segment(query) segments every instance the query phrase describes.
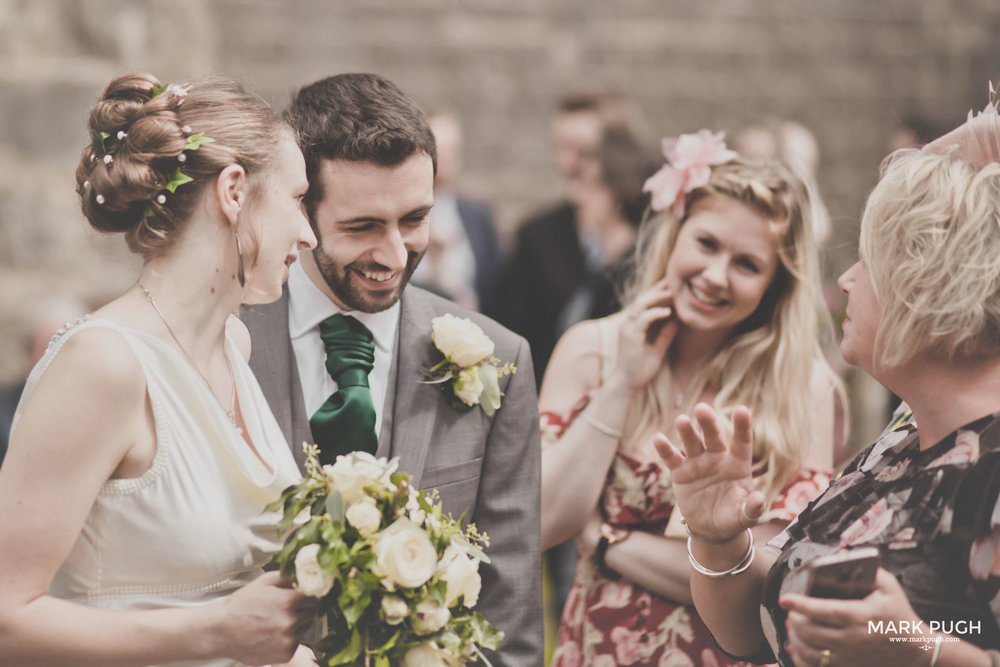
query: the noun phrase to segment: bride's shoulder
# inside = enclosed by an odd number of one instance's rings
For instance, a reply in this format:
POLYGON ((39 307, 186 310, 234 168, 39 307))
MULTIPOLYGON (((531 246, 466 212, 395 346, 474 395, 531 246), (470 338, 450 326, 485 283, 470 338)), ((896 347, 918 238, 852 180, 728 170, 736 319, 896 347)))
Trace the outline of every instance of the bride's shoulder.
POLYGON ((100 395, 106 399, 144 388, 145 378, 140 361, 132 351, 124 333, 116 327, 98 320, 75 325, 56 335, 50 345, 50 352, 43 361, 45 375, 87 387, 87 391, 100 395))

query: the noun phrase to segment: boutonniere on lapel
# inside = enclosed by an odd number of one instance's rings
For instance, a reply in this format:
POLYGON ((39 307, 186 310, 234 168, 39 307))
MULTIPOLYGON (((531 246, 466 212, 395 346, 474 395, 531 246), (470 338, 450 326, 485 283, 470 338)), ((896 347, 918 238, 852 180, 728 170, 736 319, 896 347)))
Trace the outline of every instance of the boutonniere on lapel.
POLYGON ((440 384, 452 406, 464 411, 478 404, 488 416, 492 416, 501 404, 502 394, 499 387, 499 379, 516 371, 516 366, 511 362, 503 363, 493 355, 495 344, 477 325, 467 318, 460 318, 448 313, 432 319, 432 338, 436 348, 445 357, 426 372, 429 377, 428 384, 440 384))

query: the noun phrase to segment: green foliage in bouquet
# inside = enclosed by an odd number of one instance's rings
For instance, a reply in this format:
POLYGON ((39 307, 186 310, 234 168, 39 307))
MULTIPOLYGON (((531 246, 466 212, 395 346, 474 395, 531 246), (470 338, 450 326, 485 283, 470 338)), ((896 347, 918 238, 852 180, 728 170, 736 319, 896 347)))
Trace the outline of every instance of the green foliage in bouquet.
POLYGON ((412 487, 408 475, 396 471, 398 463, 358 452, 339 457, 333 465, 320 466, 315 446, 306 445, 306 475, 301 482, 286 489, 267 509, 284 513, 278 529, 287 536, 282 550, 274 558, 284 576, 295 576, 297 589, 318 599, 317 622, 321 637, 311 645, 321 666, 358 665, 381 667, 459 666, 478 659, 490 664, 480 649, 497 649, 504 634, 474 610, 482 584, 477 570, 481 561, 489 562, 481 548, 488 546, 488 536, 444 513, 435 491, 428 494, 412 487))

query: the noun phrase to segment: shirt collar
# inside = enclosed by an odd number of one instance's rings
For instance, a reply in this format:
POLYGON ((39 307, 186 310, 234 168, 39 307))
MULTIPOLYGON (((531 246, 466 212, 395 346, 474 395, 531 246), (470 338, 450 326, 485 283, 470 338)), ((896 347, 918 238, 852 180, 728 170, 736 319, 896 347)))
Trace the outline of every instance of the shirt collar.
POLYGON ((289 295, 289 332, 293 339, 299 338, 316 329, 323 320, 332 315, 342 313, 352 316, 371 330, 376 345, 385 351, 391 349, 399 322, 400 310, 399 300, 385 311, 373 313, 343 310, 316 286, 301 266, 301 262, 295 262, 290 266, 288 283, 289 295))

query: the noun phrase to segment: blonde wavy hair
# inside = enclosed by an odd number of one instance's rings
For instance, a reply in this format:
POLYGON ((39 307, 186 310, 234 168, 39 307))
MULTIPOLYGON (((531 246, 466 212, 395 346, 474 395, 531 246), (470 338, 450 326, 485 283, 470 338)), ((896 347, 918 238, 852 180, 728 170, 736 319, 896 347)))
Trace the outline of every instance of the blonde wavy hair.
MULTIPOLYGON (((755 482, 771 501, 800 469, 803 450, 811 437, 810 418, 813 407, 810 388, 817 367, 826 375, 843 405, 843 386, 824 357, 821 347, 821 333, 831 333, 829 315, 818 297, 820 293, 819 258, 809 218, 810 204, 807 189, 800 179, 778 162, 751 160, 739 157, 713 168, 709 183, 689 194, 684 219, 678 219, 667 211, 650 216, 642 226, 634 280, 626 294, 626 305, 664 276, 680 230, 696 201, 711 196, 724 196, 740 201, 766 217, 777 244, 778 270, 755 312, 739 326, 734 336, 705 366, 694 380, 689 396, 697 397, 707 390, 715 393, 714 408, 728 419, 737 405, 747 405, 753 414, 755 482)), ((622 441, 633 447, 661 428, 669 393, 671 368, 666 363, 633 402, 628 421, 631 427, 622 441)))
POLYGON ((881 179, 868 198, 861 224, 859 254, 868 269, 881 312, 874 348, 875 363, 893 366, 907 362, 919 353, 928 353, 942 360, 961 360, 1000 353, 1000 164, 994 162, 978 169, 961 158, 909 149, 895 152, 883 161, 881 179))

